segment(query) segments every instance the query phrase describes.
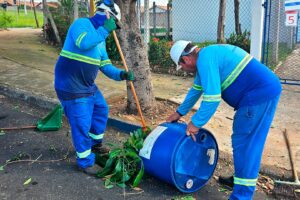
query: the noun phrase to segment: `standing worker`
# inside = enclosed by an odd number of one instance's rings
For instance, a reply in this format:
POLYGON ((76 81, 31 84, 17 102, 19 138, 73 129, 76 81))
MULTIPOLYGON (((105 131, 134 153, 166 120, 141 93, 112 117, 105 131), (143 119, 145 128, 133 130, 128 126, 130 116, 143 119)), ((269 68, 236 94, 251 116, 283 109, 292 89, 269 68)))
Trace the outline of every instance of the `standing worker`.
POLYGON ((107 77, 117 81, 124 80, 132 80, 135 78, 131 70, 127 72, 119 69, 113 66, 107 54, 105 40, 110 33, 117 28, 115 20, 119 21, 121 17, 120 8, 115 4, 110 2, 98 1, 96 14, 92 17, 88 18, 80 18, 71 25, 68 31, 64 45, 55 67, 55 89, 58 97, 63 107, 71 128, 73 144, 75 148, 77 156, 77 164, 80 170, 91 175, 95 175, 100 169, 99 165, 95 165, 95 156, 94 152, 103 150, 101 145, 108 118, 108 106, 103 96, 95 84, 95 80, 99 70, 104 73, 107 77))
POLYGON ((168 122, 178 121, 183 116, 187 114, 195 104, 203 93, 203 99, 201 105, 197 112, 193 115, 187 127, 186 134, 194 139, 200 128, 208 122, 215 112, 222 98, 227 103, 234 108, 236 112, 234 117, 233 126, 232 142, 235 173, 233 179, 233 191, 230 197, 231 200, 243 199, 244 200, 252 199, 254 194, 259 171, 262 154, 267 135, 272 122, 281 92, 281 85, 279 80, 275 74, 262 64, 240 48, 232 45, 212 45, 201 49, 191 44, 191 42, 181 40, 174 43, 171 49, 170 53, 172 60, 177 64, 177 70, 180 69, 190 73, 195 73, 194 84, 187 94, 183 103, 179 106, 177 110, 167 118, 168 122))

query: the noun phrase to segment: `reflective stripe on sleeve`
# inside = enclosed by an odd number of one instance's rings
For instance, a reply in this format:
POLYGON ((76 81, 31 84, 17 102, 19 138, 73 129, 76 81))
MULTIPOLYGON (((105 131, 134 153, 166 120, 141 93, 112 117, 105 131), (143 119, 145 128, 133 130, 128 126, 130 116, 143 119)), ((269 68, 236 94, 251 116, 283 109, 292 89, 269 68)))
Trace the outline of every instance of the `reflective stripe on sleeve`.
POLYGON ((192 88, 196 90, 201 91, 203 90, 202 86, 195 84, 194 84, 192 88))
POLYGON ((101 67, 109 64, 112 64, 110 59, 106 59, 108 60, 102 60, 100 65, 101 67))
POLYGON ((84 33, 80 34, 76 41, 76 46, 80 48, 80 45, 82 40, 87 33, 88 32, 82 32, 84 33))
POLYGON ((203 97, 203 101, 212 102, 220 102, 221 100, 221 94, 215 95, 205 95, 204 93, 203 97))

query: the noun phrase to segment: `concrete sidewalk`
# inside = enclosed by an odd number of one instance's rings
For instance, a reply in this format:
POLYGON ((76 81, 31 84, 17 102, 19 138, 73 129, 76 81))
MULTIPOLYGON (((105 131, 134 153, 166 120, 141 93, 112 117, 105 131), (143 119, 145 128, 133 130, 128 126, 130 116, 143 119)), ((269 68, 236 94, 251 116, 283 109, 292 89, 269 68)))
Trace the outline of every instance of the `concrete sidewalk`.
MULTIPOLYGON (((0 93, 14 92, 18 92, 20 97, 23 93, 28 96, 23 98, 33 100, 29 96, 39 99, 46 99, 51 102, 58 102, 53 87, 53 76, 54 65, 59 52, 52 47, 39 43, 40 30, 27 29, 25 30, 18 30, 4 31, 0 32, 0 74, 0 93), (31 56, 40 58, 38 59, 30 59, 31 56), (31 46, 30 50, 26 50, 27 46, 31 46), (12 47, 14 50, 10 51, 12 47)), ((263 166, 262 170, 266 173, 278 176, 291 176, 291 172, 286 171, 291 169, 287 150, 282 133, 283 129, 287 128, 289 133, 293 151, 296 158, 296 165, 300 167, 300 118, 299 120, 300 108, 299 103, 296 101, 300 99, 300 87, 284 86, 284 90, 282 95, 277 113, 269 135, 267 141, 263 159, 263 166)), ((193 82, 193 78, 186 78, 157 74, 152 74, 152 78, 155 96, 164 99, 168 99, 180 103, 193 82)), ((231 130, 232 120, 234 111, 222 102, 216 114, 206 126, 216 137, 221 151, 229 155, 231 154, 231 130)), ((126 86, 124 83, 112 81, 105 77, 101 73, 96 82, 107 100, 116 96, 126 96, 126 86)))

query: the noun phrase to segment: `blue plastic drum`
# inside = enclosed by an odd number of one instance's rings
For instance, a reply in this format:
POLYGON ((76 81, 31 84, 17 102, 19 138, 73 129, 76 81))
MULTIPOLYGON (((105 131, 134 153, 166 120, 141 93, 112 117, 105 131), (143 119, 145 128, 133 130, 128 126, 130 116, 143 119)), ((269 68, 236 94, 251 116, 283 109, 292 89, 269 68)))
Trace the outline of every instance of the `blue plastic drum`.
POLYGON ((149 134, 145 140, 144 145, 139 154, 143 160, 146 172, 161 180, 176 186, 181 191, 185 193, 191 193, 196 191, 203 187, 209 180, 212 176, 216 167, 218 159, 218 145, 213 135, 208 131, 204 129, 200 129, 199 133, 196 136, 196 143, 191 138, 186 136, 186 131, 187 125, 182 123, 162 123, 149 134))

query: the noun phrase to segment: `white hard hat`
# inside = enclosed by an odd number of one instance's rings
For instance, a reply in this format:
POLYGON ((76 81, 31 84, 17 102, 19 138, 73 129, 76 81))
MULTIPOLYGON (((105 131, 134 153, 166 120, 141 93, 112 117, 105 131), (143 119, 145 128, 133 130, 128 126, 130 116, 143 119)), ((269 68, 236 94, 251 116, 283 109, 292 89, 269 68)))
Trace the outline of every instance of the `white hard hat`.
POLYGON ((175 42, 172 47, 170 51, 170 55, 172 59, 176 64, 177 65, 176 70, 177 70, 181 69, 181 65, 179 65, 179 60, 182 55, 184 51, 184 50, 189 43, 191 43, 191 41, 180 40, 176 42, 175 42))
POLYGON ((113 6, 107 6, 103 1, 99 1, 97 2, 96 3, 96 8, 99 9, 103 9, 103 10, 108 12, 112 15, 119 21, 121 20, 121 12, 119 6, 115 3, 114 2, 113 6))

